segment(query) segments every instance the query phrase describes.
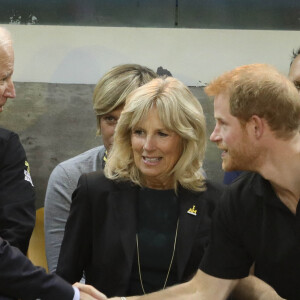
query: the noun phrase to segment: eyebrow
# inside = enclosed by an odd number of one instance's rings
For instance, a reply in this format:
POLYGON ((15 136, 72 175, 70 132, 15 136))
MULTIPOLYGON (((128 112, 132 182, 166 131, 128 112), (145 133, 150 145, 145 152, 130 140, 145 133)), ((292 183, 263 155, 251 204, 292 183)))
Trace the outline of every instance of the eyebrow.
POLYGON ((11 77, 13 73, 13 69, 12 71, 0 74, 1 79, 5 79, 10 77, 10 75, 11 77))
POLYGON ((222 117, 214 116, 214 119, 217 120, 222 120, 222 117))
POLYGON ((228 122, 226 121, 221 117, 215 117, 215 120, 221 122, 225 124, 228 122))

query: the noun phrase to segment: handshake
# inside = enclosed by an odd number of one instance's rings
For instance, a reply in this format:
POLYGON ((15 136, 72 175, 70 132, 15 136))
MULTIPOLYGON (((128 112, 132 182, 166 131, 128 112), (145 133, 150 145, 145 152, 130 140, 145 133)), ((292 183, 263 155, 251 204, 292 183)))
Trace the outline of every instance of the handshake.
POLYGON ((75 283, 73 286, 77 287, 80 293, 80 300, 103 300, 108 299, 104 294, 100 292, 92 286, 79 283, 75 283))
MULTIPOLYGON (((73 286, 77 287, 79 289, 80 295, 80 300, 104 300, 108 299, 104 294, 100 292, 92 286, 79 283, 75 283, 73 286)), ((115 299, 126 300, 126 298, 124 297, 117 297, 115 298, 110 298, 111 300, 115 299)))

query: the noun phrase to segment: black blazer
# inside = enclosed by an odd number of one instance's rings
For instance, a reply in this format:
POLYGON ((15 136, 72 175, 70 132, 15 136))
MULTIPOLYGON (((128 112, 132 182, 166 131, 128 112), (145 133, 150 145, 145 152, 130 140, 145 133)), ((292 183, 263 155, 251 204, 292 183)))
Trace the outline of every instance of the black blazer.
POLYGON ((39 298, 43 300, 63 299, 68 300, 72 300, 74 295, 74 291, 71 285, 66 282, 54 274, 47 274, 44 269, 34 266, 27 257, 22 254, 17 248, 11 246, 1 238, 0 239, 0 299, 10 299, 7 297, 12 297, 20 299, 31 300, 39 298))
MULTIPOLYGON (((80 177, 77 188, 73 194, 70 213, 66 226, 57 268, 57 273, 71 283, 81 280, 84 270, 87 283, 92 285, 110 297, 120 295, 125 295, 128 289, 132 266, 134 262, 136 245, 135 236, 137 229, 137 205, 139 186, 126 182, 120 182, 108 180, 101 171, 85 174, 80 177)), ((203 192, 193 192, 179 187, 179 200, 180 204, 179 223, 175 260, 178 283, 189 280, 198 269, 205 247, 208 242, 211 219, 216 203, 220 198, 223 189, 207 182, 207 190, 203 192), (186 213, 194 204, 197 211, 197 216, 186 213)))
POLYGON ((0 128, 0 236, 9 242, 13 246, 18 247, 25 255, 27 252, 28 246, 32 231, 35 224, 35 216, 36 212, 35 207, 35 195, 33 186, 30 178, 29 167, 26 162, 27 160, 25 152, 20 142, 18 135, 6 129, 0 128))

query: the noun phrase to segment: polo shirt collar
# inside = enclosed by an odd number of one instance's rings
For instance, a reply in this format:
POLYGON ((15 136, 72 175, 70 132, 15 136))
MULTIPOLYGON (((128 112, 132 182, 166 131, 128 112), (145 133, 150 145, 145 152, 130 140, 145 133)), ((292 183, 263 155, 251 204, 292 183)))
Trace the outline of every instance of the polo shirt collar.
POLYGON ((270 182, 264 178, 259 174, 256 174, 252 182, 252 187, 256 195, 257 195, 263 198, 267 205, 275 206, 281 209, 289 210, 282 202, 276 194, 270 182))

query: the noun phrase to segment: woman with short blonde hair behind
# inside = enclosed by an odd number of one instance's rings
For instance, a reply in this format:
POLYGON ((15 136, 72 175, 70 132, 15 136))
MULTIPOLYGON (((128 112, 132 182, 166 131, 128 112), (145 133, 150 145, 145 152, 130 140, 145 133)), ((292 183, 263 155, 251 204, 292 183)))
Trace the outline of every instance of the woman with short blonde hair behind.
POLYGON ((70 207, 72 200, 72 194, 76 188, 80 176, 84 173, 88 173, 103 169, 105 165, 107 155, 113 143, 113 138, 115 127, 117 123, 121 112, 124 106, 127 95, 135 89, 157 77, 156 73, 152 70, 144 66, 136 64, 122 64, 114 67, 104 74, 96 84, 93 95, 93 106, 97 120, 97 134, 101 136, 103 145, 88 150, 57 165, 52 172, 49 179, 47 189, 45 200, 45 239, 48 269, 51 273, 56 270, 60 249, 64 233, 66 221, 69 215, 70 207))

